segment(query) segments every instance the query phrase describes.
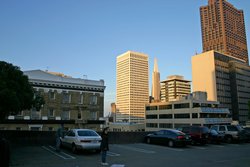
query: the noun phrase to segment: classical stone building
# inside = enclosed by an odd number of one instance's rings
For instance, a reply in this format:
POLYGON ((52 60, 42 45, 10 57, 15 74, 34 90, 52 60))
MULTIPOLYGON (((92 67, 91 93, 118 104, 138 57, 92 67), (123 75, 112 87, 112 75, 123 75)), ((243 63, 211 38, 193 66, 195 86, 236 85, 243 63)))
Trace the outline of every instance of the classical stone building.
POLYGON ((58 126, 62 123, 64 123, 65 128, 89 128, 97 130, 101 127, 99 126, 105 122, 101 118, 103 117, 104 107, 104 92, 105 88, 103 80, 97 81, 77 78, 73 78, 60 73, 53 73, 45 71, 37 70, 30 71, 24 71, 24 74, 28 76, 30 84, 31 84, 35 91, 35 94, 39 94, 45 99, 45 103, 38 112, 35 108, 26 111, 22 111, 17 115, 10 115, 5 122, 5 124, 0 124, 0 129, 9 130, 40 130, 47 131, 56 130, 58 126))

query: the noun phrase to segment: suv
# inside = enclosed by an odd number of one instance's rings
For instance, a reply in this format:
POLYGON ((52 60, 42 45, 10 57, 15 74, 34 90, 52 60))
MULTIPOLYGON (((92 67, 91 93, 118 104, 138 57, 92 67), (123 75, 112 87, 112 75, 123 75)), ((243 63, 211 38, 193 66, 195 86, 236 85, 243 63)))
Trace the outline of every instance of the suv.
POLYGON ((207 127, 203 126, 186 126, 188 127, 183 127, 181 128, 182 132, 183 132, 188 135, 190 135, 191 139, 191 144, 193 145, 197 143, 199 143, 203 145, 207 143, 209 134, 209 129, 207 127))
POLYGON ((244 141, 246 137, 245 136, 244 130, 241 126, 237 125, 213 125, 212 127, 211 125, 211 130, 215 130, 219 133, 223 133, 224 135, 224 140, 228 143, 232 143, 232 141, 244 141))

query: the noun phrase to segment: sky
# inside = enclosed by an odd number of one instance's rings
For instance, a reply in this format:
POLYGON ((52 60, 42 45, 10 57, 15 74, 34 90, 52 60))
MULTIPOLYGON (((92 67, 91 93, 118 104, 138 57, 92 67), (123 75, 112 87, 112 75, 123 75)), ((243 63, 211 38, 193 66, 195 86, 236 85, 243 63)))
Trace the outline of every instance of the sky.
MULTIPOLYGON (((129 50, 137 52, 143 53, 149 56, 149 77, 150 75, 149 87, 151 87, 151 81, 153 69, 154 58, 157 58, 161 80, 165 80, 169 75, 181 75, 188 80, 192 80, 191 61, 191 57, 197 53, 201 53, 202 49, 199 7, 207 5, 208 0, 0 0, 0 60, 5 61, 19 67, 22 71, 39 69, 63 73, 71 76, 75 78, 81 78, 93 80, 97 80, 104 79, 106 88, 105 91, 105 113, 107 114, 110 110, 110 103, 115 102, 116 94, 116 57, 121 54, 129 50)), ((248 50, 250 50, 250 0, 227 0, 239 9, 243 9, 245 17, 245 25, 248 43, 248 50)))

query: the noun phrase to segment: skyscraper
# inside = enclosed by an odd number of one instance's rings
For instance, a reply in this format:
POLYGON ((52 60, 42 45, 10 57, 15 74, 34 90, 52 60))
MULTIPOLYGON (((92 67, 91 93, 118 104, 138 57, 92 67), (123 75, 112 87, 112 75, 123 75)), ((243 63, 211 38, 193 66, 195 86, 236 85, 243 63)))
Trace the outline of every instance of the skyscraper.
POLYGON ((158 70, 158 67, 157 60, 155 57, 154 62, 154 70, 152 76, 152 95, 151 95, 153 99, 153 101, 158 102, 156 101, 160 101, 160 88, 161 90, 160 85, 160 74, 158 70))
POLYGON ((116 110, 117 108, 116 122, 127 122, 144 123, 145 117, 145 104, 149 102, 149 91, 148 62, 148 56, 144 54, 130 51, 129 51, 117 57, 117 72, 116 81, 117 79, 116 88, 116 110))
POLYGON ((248 63, 248 55, 246 35, 244 19, 244 15, 243 11, 236 8, 231 4, 225 0, 208 0, 208 5, 200 7, 200 14, 202 33, 203 52, 214 50, 218 51, 223 54, 230 55, 236 58, 238 58, 248 63))

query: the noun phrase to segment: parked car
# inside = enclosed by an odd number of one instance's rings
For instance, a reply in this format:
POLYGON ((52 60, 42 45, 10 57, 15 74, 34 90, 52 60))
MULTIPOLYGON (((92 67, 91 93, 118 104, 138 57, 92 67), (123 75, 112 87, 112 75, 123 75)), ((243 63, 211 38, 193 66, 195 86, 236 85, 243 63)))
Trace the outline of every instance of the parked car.
POLYGON ((244 129, 246 138, 246 142, 250 142, 250 127, 245 127, 244 129))
POLYGON ((212 143, 221 144, 219 143, 223 142, 224 138, 224 134, 223 133, 219 133, 215 130, 213 129, 209 131, 208 142, 208 143, 212 143))
POLYGON ((62 139, 61 137, 61 146, 65 146, 66 147, 71 148, 71 149, 73 153, 77 153, 78 150, 95 150, 98 152, 100 152, 100 147, 101 141, 102 139, 100 135, 93 130, 87 129, 70 129, 62 139))
POLYGON ((187 127, 182 127, 182 132, 186 133, 186 134, 190 135, 191 139, 191 144, 194 145, 198 143, 203 145, 207 143, 208 141, 209 133, 209 129, 205 126, 185 126, 187 127))
POLYGON ((212 129, 217 131, 219 133, 223 133, 224 135, 224 140, 228 143, 232 143, 234 141, 240 142, 241 141, 245 141, 246 139, 245 132, 243 128, 241 126, 237 125, 214 125, 209 129, 213 130, 212 129))
POLYGON ((146 142, 149 144, 153 143, 156 144, 168 145, 169 147, 178 146, 186 146, 190 141, 190 140, 189 136, 188 136, 182 132, 174 129, 165 129, 167 130, 162 130, 155 132, 151 134, 148 134, 145 138, 146 142))

